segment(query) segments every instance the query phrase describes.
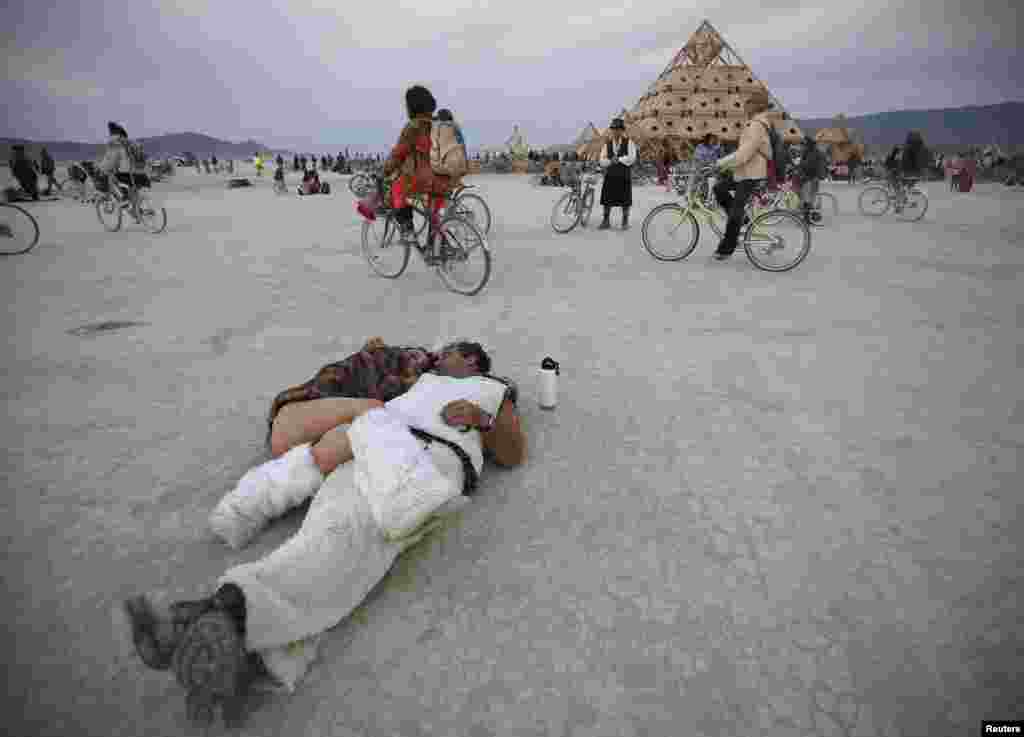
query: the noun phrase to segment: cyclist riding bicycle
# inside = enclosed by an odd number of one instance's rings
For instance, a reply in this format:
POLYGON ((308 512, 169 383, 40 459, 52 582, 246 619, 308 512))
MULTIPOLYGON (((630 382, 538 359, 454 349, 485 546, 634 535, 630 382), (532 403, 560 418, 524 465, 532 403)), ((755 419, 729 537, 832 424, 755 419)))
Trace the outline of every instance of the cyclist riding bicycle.
MULTIPOLYGON (((134 201, 137 197, 139 188, 151 186, 151 182, 145 171, 145 166, 138 156, 132 156, 131 147, 126 130, 116 122, 108 122, 108 131, 110 136, 107 149, 103 158, 99 163, 97 169, 104 175, 114 174, 116 181, 126 187, 129 201, 134 201)), ((97 188, 105 192, 108 188, 106 180, 102 177, 97 183, 97 188)))
POLYGON ((434 217, 443 208, 445 200, 445 195, 450 189, 450 178, 433 173, 430 161, 432 116, 436 109, 436 100, 427 88, 415 84, 405 92, 406 111, 409 119, 383 167, 383 175, 387 178, 394 177, 391 187, 391 202, 396 211, 395 218, 399 226, 401 239, 404 244, 416 243, 413 222, 413 211, 408 199, 411 194, 427 194, 434 217))

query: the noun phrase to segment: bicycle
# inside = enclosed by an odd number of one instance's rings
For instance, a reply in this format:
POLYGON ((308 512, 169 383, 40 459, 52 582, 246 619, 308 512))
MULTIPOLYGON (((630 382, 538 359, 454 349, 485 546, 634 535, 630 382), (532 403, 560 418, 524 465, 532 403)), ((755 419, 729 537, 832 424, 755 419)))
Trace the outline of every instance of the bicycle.
POLYGON ((26 209, 13 204, 0 202, 0 255, 17 255, 26 253, 34 248, 38 242, 40 233, 37 221, 26 209))
POLYGON ((61 195, 83 204, 93 206, 101 194, 96 187, 95 181, 100 177, 93 162, 85 161, 68 167, 68 176, 63 182, 61 189, 61 195))
POLYGON ((910 222, 920 221, 928 209, 929 201, 925 193, 917 185, 921 179, 914 177, 887 181, 886 185, 874 184, 865 187, 858 197, 858 208, 862 214, 872 217, 881 217, 892 207, 895 214, 910 222))
MULTIPOLYGON (((479 195, 465 190, 474 189, 476 185, 468 185, 460 184, 450 193, 446 195, 445 204, 442 210, 444 214, 454 214, 468 220, 478 227, 485 236, 490 234, 492 219, 490 209, 485 200, 479 195)), ((413 218, 414 230, 417 237, 421 237, 428 226, 428 219, 425 214, 430 210, 427 200, 427 195, 423 193, 412 193, 408 195, 409 202, 417 205, 419 209, 414 209, 413 218)))
POLYGON ((106 230, 113 233, 121 229, 125 209, 131 215, 135 222, 141 224, 152 234, 158 234, 165 229, 167 221, 165 208, 156 206, 147 195, 137 188, 133 188, 111 177, 112 184, 108 190, 100 195, 95 204, 97 215, 106 230))
POLYGON ((470 185, 459 183, 447 197, 446 214, 452 214, 466 219, 473 223, 485 235, 490 235, 492 220, 491 210, 483 197, 476 193, 466 191, 477 187, 470 185))
POLYGON ((564 194, 555 202, 550 219, 551 228, 557 233, 564 234, 571 232, 578 224, 585 228, 588 222, 593 209, 595 192, 595 186, 599 178, 598 173, 584 171, 578 176, 574 178, 568 186, 570 190, 564 194), (564 221, 560 220, 564 216, 564 221))
MULTIPOLYGON (((785 180, 775 192, 771 199, 771 207, 790 210, 803 215, 803 198, 795 180, 791 178, 785 180)), ((819 191, 810 210, 811 224, 820 227, 824 227, 827 215, 837 216, 839 212, 838 200, 832 193, 819 191), (826 210, 826 202, 830 203, 826 210)))
MULTIPOLYGON (((675 202, 663 204, 654 208, 644 219, 641 229, 642 241, 646 250, 658 261, 680 261, 689 256, 696 248, 700 239, 700 219, 704 220, 714 233, 721 238, 725 231, 727 216, 720 208, 713 208, 700 196, 701 187, 714 172, 713 168, 705 167, 688 179, 685 206, 675 202), (676 251, 669 250, 670 245, 662 246, 657 242, 664 230, 666 243, 678 242, 683 245, 676 251), (689 226, 686 237, 678 234, 684 224, 689 226)), ((766 191, 766 185, 762 185, 755 192, 747 206, 744 225, 741 235, 743 246, 748 258, 756 267, 766 271, 781 272, 791 270, 803 262, 809 253, 811 244, 810 229, 800 216, 789 210, 772 207, 772 198, 766 191), (769 259, 774 253, 785 250, 794 252, 793 258, 779 263, 772 263, 769 259)))
MULTIPOLYGON (((393 279, 403 275, 408 265, 413 246, 429 268, 434 268, 438 276, 450 291, 469 296, 479 293, 489 280, 492 266, 490 249, 485 236, 473 222, 453 212, 431 217, 428 211, 414 204, 412 208, 415 215, 429 221, 430 227, 426 243, 420 243, 419 234, 414 231, 412 242, 401 239, 395 209, 386 204, 380 204, 373 219, 364 219, 361 236, 363 254, 373 271, 383 277, 393 279), (480 277, 464 279, 455 270, 467 264, 478 254, 482 261, 480 277), (394 266, 383 262, 389 255, 393 257, 394 266)), ((382 203, 389 202, 384 195, 383 183, 378 179, 375 184, 382 203)))

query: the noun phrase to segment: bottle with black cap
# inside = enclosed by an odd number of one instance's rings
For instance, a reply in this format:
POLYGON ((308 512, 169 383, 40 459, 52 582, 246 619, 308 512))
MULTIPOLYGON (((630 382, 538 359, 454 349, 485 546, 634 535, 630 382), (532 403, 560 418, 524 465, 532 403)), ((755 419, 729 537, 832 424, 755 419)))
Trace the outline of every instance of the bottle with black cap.
POLYGON ((546 357, 542 362, 539 374, 540 393, 540 407, 544 409, 553 409, 557 403, 558 377, 560 374, 560 365, 550 357, 546 357))

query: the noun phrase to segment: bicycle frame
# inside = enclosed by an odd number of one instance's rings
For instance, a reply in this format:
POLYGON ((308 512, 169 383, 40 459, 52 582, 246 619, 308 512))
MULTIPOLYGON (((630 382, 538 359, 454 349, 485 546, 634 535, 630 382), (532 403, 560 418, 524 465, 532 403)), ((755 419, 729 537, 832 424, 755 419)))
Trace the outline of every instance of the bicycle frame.
MULTIPOLYGON (((718 236, 724 234, 728 221, 727 214, 720 209, 710 207, 699 195, 700 184, 708 178, 707 172, 695 172, 690 176, 686 192, 682 194, 686 201, 681 214, 681 220, 688 214, 693 215, 699 224, 703 220, 718 236)), ((746 227, 751 241, 759 243, 774 243, 774 238, 760 230, 756 223, 757 217, 764 212, 776 209, 771 193, 764 191, 755 191, 746 205, 745 213, 752 223, 746 227)))

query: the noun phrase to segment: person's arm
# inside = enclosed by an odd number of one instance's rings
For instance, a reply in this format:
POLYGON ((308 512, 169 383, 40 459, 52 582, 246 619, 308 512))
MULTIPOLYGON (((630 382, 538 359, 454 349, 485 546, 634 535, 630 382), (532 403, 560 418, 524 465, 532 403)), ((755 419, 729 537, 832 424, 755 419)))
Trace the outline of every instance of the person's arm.
MULTIPOLYGON (((526 442, 519 417, 511 401, 505 400, 502 405, 491 429, 482 433, 482 440, 484 448, 491 452, 495 461, 499 465, 508 467, 521 465, 526 460, 526 442)), ((485 418, 481 417, 481 424, 485 418)))
POLYGON ((416 128, 411 121, 403 129, 396 144, 393 148, 388 158, 383 165, 383 172, 384 176, 389 176, 403 164, 405 160, 411 153, 415 144, 416 128))
POLYGON ((637 148, 635 143, 631 140, 629 140, 627 146, 627 155, 623 157, 619 157, 619 162, 627 166, 631 166, 635 163, 637 156, 637 148))
POLYGON ((601 151, 601 156, 599 161, 599 165, 604 169, 608 168, 611 164, 611 160, 607 158, 607 150, 608 146, 606 141, 602 146, 601 151))
POLYGON ((525 438, 513 403, 507 398, 500 407, 497 416, 493 418, 493 423, 487 431, 483 429, 491 421, 481 407, 467 400, 457 400, 446 405, 442 412, 442 417, 449 426, 469 426, 481 431, 483 447, 493 454, 495 462, 503 466, 517 466, 525 461, 525 438))

